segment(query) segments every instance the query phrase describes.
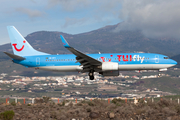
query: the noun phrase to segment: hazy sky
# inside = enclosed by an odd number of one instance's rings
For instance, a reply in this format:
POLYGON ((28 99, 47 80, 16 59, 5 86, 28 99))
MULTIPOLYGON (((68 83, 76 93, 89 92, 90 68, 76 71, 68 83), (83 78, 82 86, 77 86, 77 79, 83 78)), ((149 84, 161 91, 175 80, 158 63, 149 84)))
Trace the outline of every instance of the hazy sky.
POLYGON ((10 42, 7 31, 6 26, 11 25, 15 26, 20 32, 24 36, 33 32, 42 30, 49 31, 58 31, 73 34, 81 33, 97 29, 104 26, 109 25, 113 25, 123 21, 123 23, 117 27, 115 31, 126 30, 141 30, 143 34, 149 37, 162 37, 166 36, 171 37, 180 38, 180 23, 179 25, 180 17, 180 0, 0 0, 0 45, 10 42))

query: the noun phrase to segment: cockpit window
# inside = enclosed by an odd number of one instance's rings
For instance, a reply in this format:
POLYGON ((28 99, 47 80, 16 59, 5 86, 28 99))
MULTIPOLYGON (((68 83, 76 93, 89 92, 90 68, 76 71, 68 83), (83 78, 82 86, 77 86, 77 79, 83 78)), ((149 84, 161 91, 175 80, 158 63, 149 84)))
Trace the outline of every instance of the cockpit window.
POLYGON ((164 57, 164 59, 169 59, 169 57, 164 57))

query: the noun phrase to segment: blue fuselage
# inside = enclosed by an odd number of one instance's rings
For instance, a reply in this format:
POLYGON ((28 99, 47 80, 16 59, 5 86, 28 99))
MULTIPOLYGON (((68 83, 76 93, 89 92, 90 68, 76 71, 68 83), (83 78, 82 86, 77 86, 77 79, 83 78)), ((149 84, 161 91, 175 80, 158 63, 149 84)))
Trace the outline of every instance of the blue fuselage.
MULTIPOLYGON (((147 53, 109 53, 107 54, 86 54, 89 56, 100 61, 101 62, 115 62, 119 64, 119 70, 135 70, 152 69, 150 70, 157 69, 161 69, 171 67, 177 64, 177 62, 173 60, 168 58, 167 56, 159 54, 147 53)), ((78 62, 76 64, 76 56, 72 54, 64 55, 50 55, 30 56, 23 56, 27 59, 21 61, 17 60, 13 60, 14 62, 22 65, 28 67, 32 67, 47 70, 62 71, 79 71, 83 70, 78 66, 82 65, 78 62), (68 68, 68 69, 66 68, 67 66, 68 68)))

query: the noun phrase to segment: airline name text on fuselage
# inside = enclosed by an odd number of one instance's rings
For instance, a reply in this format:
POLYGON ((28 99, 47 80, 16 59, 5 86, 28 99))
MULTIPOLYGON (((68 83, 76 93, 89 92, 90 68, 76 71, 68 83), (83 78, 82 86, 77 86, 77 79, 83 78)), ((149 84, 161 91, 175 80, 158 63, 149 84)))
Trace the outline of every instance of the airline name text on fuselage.
MULTIPOLYGON (((142 57, 139 55, 132 55, 134 56, 130 55, 117 55, 117 58, 119 62, 122 61, 126 62, 129 61, 140 61, 142 64, 145 58, 144 56, 142 57)), ((105 62, 106 62, 107 59, 105 57, 101 57, 102 61, 105 62)), ((107 60, 109 61, 107 62, 111 62, 111 58, 107 60)), ((112 57, 113 57, 113 55, 109 55, 112 57)))

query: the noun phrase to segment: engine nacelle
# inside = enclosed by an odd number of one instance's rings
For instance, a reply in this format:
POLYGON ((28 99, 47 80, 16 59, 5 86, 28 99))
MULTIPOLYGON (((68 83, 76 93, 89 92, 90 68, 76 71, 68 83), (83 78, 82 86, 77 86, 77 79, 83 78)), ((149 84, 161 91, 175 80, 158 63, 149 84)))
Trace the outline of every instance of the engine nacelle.
POLYGON ((167 68, 162 68, 164 69, 159 69, 159 71, 167 71, 167 68))
POLYGON ((112 62, 103 62, 102 65, 102 71, 117 71, 118 69, 118 63, 112 62))
POLYGON ((105 71, 101 73, 99 74, 102 74, 104 76, 119 76, 119 71, 105 71))

